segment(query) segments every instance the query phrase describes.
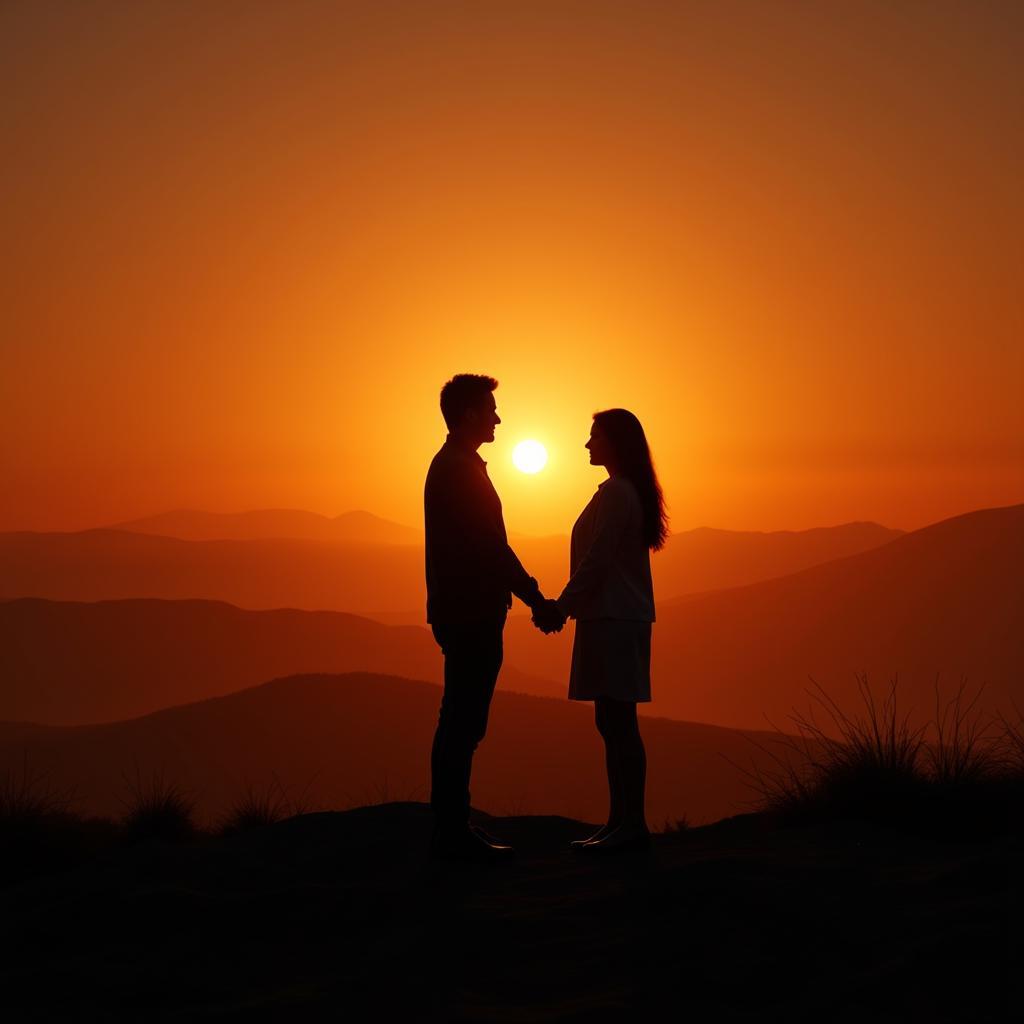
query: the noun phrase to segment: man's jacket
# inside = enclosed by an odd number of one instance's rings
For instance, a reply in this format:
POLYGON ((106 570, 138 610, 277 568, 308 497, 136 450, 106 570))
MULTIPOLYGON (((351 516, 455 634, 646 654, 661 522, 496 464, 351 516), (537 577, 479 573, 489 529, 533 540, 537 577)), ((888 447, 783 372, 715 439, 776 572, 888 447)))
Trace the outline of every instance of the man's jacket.
POLYGON ((426 555, 427 621, 433 624, 501 619, 511 606, 511 593, 532 607, 542 598, 536 580, 530 577, 508 544, 500 500, 487 474, 485 463, 475 451, 454 442, 450 435, 432 461, 427 474, 424 493, 426 555))

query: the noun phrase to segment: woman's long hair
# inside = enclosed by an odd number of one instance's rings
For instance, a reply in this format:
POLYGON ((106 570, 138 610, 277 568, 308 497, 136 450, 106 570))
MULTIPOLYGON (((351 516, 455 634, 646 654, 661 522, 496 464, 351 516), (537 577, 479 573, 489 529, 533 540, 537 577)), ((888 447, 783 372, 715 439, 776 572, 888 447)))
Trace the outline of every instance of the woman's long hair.
POLYGON ((658 551, 663 547, 669 535, 668 520, 663 493, 656 474, 647 440, 641 423, 634 414, 624 409, 610 409, 593 414, 593 419, 605 435, 614 455, 615 468, 633 483, 639 495, 643 512, 643 533, 645 542, 651 550, 658 551))

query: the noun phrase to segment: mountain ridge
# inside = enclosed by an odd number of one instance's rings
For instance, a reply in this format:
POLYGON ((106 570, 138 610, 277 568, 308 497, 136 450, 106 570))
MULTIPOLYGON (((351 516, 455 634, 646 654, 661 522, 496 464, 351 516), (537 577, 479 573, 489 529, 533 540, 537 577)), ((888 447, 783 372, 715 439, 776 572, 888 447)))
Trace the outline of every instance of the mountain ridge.
MULTIPOLYGON (((193 540, 104 528, 70 533, 20 531, 0 535, 0 599, 32 596, 61 600, 93 600, 136 597, 181 598, 205 597, 255 609, 294 607, 402 617, 408 622, 423 622, 425 603, 422 545, 338 542, 313 539, 247 538, 193 540)), ((735 585, 785 574, 847 554, 890 543, 899 534, 871 524, 849 527, 828 527, 796 533, 762 535, 719 532, 680 533, 654 561, 655 587, 661 598, 735 585)), ((554 537, 514 542, 518 555, 546 592, 558 593, 568 574, 568 539, 554 537)))
POLYGON ((121 531, 173 537, 184 540, 301 539, 354 543, 415 544, 420 542, 421 531, 383 518, 361 509, 347 511, 332 517, 300 509, 266 508, 233 513, 214 513, 196 509, 178 509, 115 524, 109 528, 121 531))
MULTIPOLYGON (((966 513, 910 533, 885 545, 781 577, 660 602, 654 632, 652 670, 654 699, 660 712, 674 719, 715 721, 737 728, 756 727, 765 717, 784 722, 795 709, 807 709, 811 678, 820 683, 848 714, 862 710, 856 677, 865 673, 878 694, 897 676, 901 706, 921 717, 934 714, 938 676, 941 700, 950 698, 962 676, 973 689, 984 684, 980 708, 984 713, 1011 712, 1024 699, 1024 540, 1024 504, 966 513)), ((539 678, 561 678, 568 667, 570 638, 558 636, 543 644, 524 620, 510 621, 508 645, 520 667, 539 678)))
MULTIPOLYGON (((55 602, 35 597, 0 602, 0 674, 7 682, 0 696, 0 718, 56 724, 80 725, 130 717, 187 701, 230 693, 274 676, 307 671, 380 671, 440 682, 443 671, 442 655, 429 632, 421 626, 385 625, 364 617, 343 612, 294 609, 248 610, 223 602, 195 599, 175 600, 148 598, 85 602, 55 602)), ((501 685, 535 692, 539 685, 524 678, 511 664, 503 668, 501 685)))

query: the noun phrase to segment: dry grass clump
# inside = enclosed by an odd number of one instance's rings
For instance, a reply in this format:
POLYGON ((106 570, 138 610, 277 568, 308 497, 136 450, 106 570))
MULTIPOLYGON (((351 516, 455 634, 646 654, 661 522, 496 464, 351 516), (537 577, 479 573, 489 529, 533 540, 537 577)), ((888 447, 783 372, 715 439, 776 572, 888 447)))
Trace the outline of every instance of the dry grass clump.
POLYGON ((1024 830, 1024 713, 1014 705, 1016 717, 1012 719, 1000 715, 998 720, 1001 728, 999 747, 1001 770, 999 779, 1003 797, 1002 801, 1007 818, 1008 830, 1019 833, 1024 830))
POLYGON ((1006 771, 1019 780, 1024 780, 1024 712, 1015 706, 1016 720, 1011 720, 1000 714, 999 719, 1003 731, 1001 747, 1001 753, 1006 771))
POLYGON ((679 835, 690 832, 693 826, 685 813, 682 817, 674 818, 666 818, 659 832, 664 835, 679 835))
POLYGON ((72 810, 73 791, 54 787, 46 775, 31 768, 26 756, 20 770, 8 769, 0 779, 0 884, 15 882, 23 878, 70 867, 87 859, 113 840, 113 827, 111 823, 96 819, 84 819, 72 810))
POLYGON ((35 822, 69 815, 74 791, 57 789, 50 784, 46 775, 30 769, 26 755, 19 771, 8 769, 0 781, 0 827, 5 830, 22 825, 27 822, 35 822))
POLYGON ((853 715, 843 711, 821 686, 812 680, 814 689, 809 693, 814 703, 806 714, 797 711, 790 717, 797 734, 790 736, 778 729, 777 750, 755 741, 775 767, 754 769, 746 773, 758 795, 759 806, 784 820, 860 816, 887 818, 917 793, 921 783, 919 762, 924 730, 912 728, 907 715, 900 716, 897 707, 897 684, 893 680, 883 700, 878 703, 865 677, 856 677, 863 708, 853 715), (819 724, 815 714, 824 714, 832 728, 819 724))
POLYGON ((925 747, 925 761, 929 779, 939 786, 950 788, 973 786, 995 778, 1003 767, 997 740, 992 731, 993 722, 985 722, 975 710, 984 688, 979 688, 972 697, 968 691, 966 681, 962 679, 954 696, 943 705, 936 681, 935 741, 925 747))
POLYGON ((194 802, 182 787, 166 779, 162 770, 153 772, 149 779, 143 779, 137 765, 133 777, 124 773, 123 778, 129 790, 129 797, 123 801, 125 810, 120 822, 123 836, 131 842, 156 841, 175 843, 193 838, 198 832, 193 818, 194 802))
POLYGON ((946 834, 972 835, 1006 829, 1013 792, 1020 794, 1024 772, 1024 719, 1018 727, 1004 721, 1003 735, 976 710, 982 690, 971 695, 964 679, 950 700, 943 702, 936 680, 935 721, 915 728, 897 706, 897 680, 891 681, 881 701, 875 697, 865 675, 856 677, 861 706, 856 712, 843 711, 815 680, 810 695, 813 702, 808 714, 796 712, 790 716, 796 735, 779 731, 775 749, 752 740, 768 756, 772 767, 743 769, 756 793, 758 807, 784 823, 804 823, 841 819, 857 819, 946 834))
POLYGON ((292 799, 276 777, 270 785, 260 786, 246 784, 243 794, 233 803, 221 821, 218 831, 225 836, 235 835, 266 827, 284 819, 305 813, 307 808, 303 801, 292 799))

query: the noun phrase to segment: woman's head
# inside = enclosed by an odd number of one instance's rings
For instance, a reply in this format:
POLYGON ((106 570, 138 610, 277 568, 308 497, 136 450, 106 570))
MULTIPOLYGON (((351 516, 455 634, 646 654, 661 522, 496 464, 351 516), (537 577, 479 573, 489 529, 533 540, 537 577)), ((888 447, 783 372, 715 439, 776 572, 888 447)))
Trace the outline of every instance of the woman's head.
POLYGON ((640 497, 644 516, 644 539, 650 549, 659 550, 664 544, 668 535, 668 520, 662 491, 657 478, 644 430, 637 416, 624 409, 609 409, 594 414, 590 438, 587 443, 592 464, 606 466, 610 473, 624 476, 632 481, 640 497))

